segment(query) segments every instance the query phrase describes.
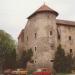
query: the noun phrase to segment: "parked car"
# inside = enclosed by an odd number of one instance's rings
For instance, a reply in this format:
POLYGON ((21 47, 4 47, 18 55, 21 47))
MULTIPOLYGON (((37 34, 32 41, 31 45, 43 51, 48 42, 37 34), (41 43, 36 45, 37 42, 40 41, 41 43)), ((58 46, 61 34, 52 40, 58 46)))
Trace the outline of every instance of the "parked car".
POLYGON ((10 73, 13 75, 27 75, 27 71, 23 69, 16 69, 18 70, 14 70, 10 73))
POLYGON ((23 69, 19 69, 15 70, 8 69, 4 71, 4 75, 27 75, 27 71, 23 69))
POLYGON ((4 75, 10 75, 12 71, 11 69, 8 69, 4 70, 4 75))
POLYGON ((34 73, 33 71, 32 75, 52 75, 51 70, 48 68, 41 68, 37 69, 34 73))

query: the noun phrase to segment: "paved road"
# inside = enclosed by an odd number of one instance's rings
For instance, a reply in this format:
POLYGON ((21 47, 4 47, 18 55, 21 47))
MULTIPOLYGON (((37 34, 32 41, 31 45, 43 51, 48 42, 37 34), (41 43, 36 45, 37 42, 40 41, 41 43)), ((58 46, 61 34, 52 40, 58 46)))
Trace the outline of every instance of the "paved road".
MULTIPOLYGON (((55 74, 58 75, 75 75, 75 74, 55 74)), ((5 74, 0 74, 0 75, 4 75, 5 74)))

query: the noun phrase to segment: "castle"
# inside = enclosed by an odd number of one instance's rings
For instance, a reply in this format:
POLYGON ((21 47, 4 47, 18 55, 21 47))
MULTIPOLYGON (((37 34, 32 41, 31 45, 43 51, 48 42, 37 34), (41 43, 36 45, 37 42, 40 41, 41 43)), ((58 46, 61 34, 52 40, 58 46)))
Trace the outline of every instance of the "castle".
POLYGON ((52 67, 53 62, 52 61, 54 58, 54 54, 56 50, 58 45, 61 44, 62 48, 64 49, 66 54, 71 53, 73 53, 74 56, 75 50, 75 22, 71 21, 56 19, 57 15, 58 17, 58 12, 57 12, 54 10, 50 8, 46 5, 45 4, 43 5, 31 15, 28 17, 28 21, 24 29, 23 28, 18 38, 18 51, 20 54, 23 50, 27 50, 31 48, 33 52, 33 58, 34 62, 33 64, 37 67, 52 67))

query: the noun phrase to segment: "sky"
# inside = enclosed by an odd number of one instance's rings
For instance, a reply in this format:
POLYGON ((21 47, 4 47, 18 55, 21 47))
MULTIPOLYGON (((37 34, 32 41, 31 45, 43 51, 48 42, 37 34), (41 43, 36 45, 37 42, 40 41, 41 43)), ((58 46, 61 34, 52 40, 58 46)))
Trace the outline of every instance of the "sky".
POLYGON ((61 19, 75 21, 75 0, 0 0, 0 30, 3 30, 10 34, 16 41, 17 39, 19 34, 22 29, 26 27, 25 26, 27 22, 27 17, 29 16, 35 11, 42 5, 45 3, 47 5, 51 8, 55 10, 59 13, 59 16, 56 18, 61 19))

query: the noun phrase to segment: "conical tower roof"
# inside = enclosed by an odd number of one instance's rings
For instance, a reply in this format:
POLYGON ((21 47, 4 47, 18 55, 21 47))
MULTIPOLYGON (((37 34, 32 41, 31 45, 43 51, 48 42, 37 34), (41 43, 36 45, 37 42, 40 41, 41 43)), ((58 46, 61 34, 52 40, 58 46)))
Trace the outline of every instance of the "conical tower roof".
POLYGON ((56 11, 50 8, 46 5, 45 4, 43 5, 38 9, 31 15, 27 18, 29 18, 35 14, 39 12, 47 12, 45 11, 50 12, 56 15, 57 17, 58 13, 56 11))

